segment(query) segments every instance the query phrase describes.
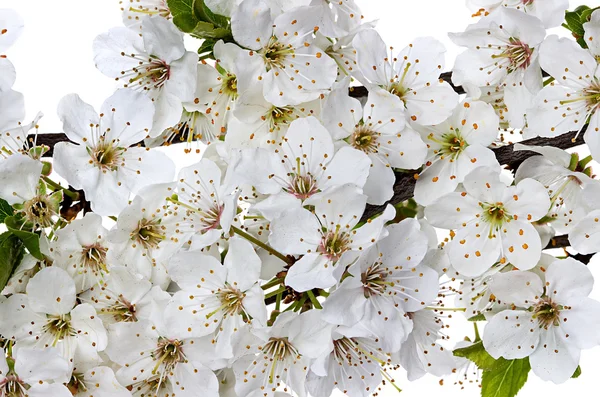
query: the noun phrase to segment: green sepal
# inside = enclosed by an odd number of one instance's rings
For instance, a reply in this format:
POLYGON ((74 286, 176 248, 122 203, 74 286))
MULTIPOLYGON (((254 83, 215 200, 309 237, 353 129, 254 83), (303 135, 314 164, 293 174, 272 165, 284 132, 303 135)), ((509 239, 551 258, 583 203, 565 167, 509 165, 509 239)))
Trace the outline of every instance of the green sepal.
POLYGON ((14 271, 20 263, 24 255, 23 243, 14 235, 10 232, 6 232, 0 235, 0 291, 2 291, 10 279, 14 271))
POLYGON ((580 366, 578 366, 575 371, 573 375, 572 374, 571 378, 575 379, 579 377, 581 375, 582 371, 580 366))
POLYGON ((481 321, 486 321, 486 320, 485 316, 481 313, 478 314, 469 318, 468 317, 468 321, 474 322, 481 321))
POLYGON ((44 161, 42 161, 43 168, 42 169, 42 175, 45 176, 50 176, 53 170, 53 168, 52 163, 44 161))
POLYGON ((45 145, 41 145, 39 146, 35 146, 29 149, 29 153, 32 158, 35 159, 41 159, 45 153, 46 154, 50 149, 50 147, 45 145))
POLYGON ((0 223, 3 223, 6 217, 8 217, 14 215, 14 210, 12 206, 6 201, 2 199, 0 199, 0 223))
POLYGON ((19 219, 15 216, 5 217, 5 223, 8 230, 11 233, 19 239, 27 249, 31 255, 40 260, 44 260, 44 257, 40 250, 40 236, 36 233, 27 230, 27 226, 23 219, 19 219))

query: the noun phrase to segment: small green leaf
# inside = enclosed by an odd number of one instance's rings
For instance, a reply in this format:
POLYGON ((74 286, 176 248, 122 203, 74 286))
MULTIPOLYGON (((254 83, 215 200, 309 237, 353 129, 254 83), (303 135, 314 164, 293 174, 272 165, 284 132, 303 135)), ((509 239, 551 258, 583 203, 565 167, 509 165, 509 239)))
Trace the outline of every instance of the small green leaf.
POLYGON ((166 0, 173 16, 173 22, 180 30, 193 36, 202 39, 210 38, 217 39, 224 39, 232 37, 229 20, 228 18, 213 13, 206 6, 202 0, 166 0))
POLYGON ((23 230, 23 220, 17 220, 15 216, 5 217, 5 223, 9 232, 10 232, 21 240, 31 255, 40 260, 44 260, 44 257, 40 250, 40 239, 39 235, 30 231, 23 230))
POLYGON ((24 251, 22 242, 14 235, 10 232, 6 232, 0 235, 0 291, 2 291, 8 282, 12 274, 23 258, 24 251))
POLYGON ((580 366, 578 366, 571 378, 577 379, 575 378, 577 378, 581 375, 582 371, 580 366))
POLYGON ((12 216, 14 214, 14 210, 10 204, 4 200, 0 198, 0 223, 3 223, 6 217, 12 216))
POLYGON ((475 363, 479 369, 484 371, 491 370, 495 367, 497 360, 490 356, 484 348, 483 344, 481 341, 467 347, 454 350, 453 354, 458 357, 462 357, 467 359, 475 363))
POLYGON ((194 30, 198 22, 198 20, 194 12, 194 0, 167 0, 167 4, 173 16, 173 22, 178 28, 184 32, 188 33, 194 30))
POLYGON ((582 23, 580 14, 575 11, 571 12, 567 12, 565 15, 565 19, 567 27, 572 33, 579 37, 583 36, 584 34, 583 24, 582 23))
POLYGON ((515 397, 519 391, 527 381, 528 375, 531 368, 528 358, 513 360, 506 360, 501 358, 496 361, 493 369, 483 372, 481 385, 482 389, 481 394, 482 397, 515 397))
POLYGON ((229 24, 229 18, 214 13, 208 8, 203 0, 194 0, 194 10, 195 14, 200 21, 210 22, 217 27, 224 28, 228 28, 229 24))
POLYGON ((188 33, 193 36, 201 39, 208 38, 216 39, 225 38, 231 36, 231 32, 227 29, 223 28, 216 28, 213 24, 209 22, 199 21, 193 30, 188 33))

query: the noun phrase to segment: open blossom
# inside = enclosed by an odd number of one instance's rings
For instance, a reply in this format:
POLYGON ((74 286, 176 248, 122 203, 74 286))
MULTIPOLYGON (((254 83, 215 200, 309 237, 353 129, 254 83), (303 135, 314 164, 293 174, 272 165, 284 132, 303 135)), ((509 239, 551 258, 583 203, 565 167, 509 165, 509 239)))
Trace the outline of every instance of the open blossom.
POLYGON ((524 179, 515 186, 506 186, 499 178, 499 174, 488 167, 479 167, 468 175, 463 182, 465 192, 456 192, 445 195, 425 209, 425 215, 433 226, 455 230, 452 241, 448 243, 448 254, 453 267, 462 274, 468 276, 479 276, 499 260, 503 263, 507 261, 520 269, 531 269, 539 260, 542 248, 539 234, 531 223, 546 215, 550 207, 550 201, 546 190, 542 184, 532 179, 524 179))
MULTIPOLYGON (((264 81, 263 92, 265 99, 277 106, 294 105, 316 99, 330 89, 337 76, 337 67, 334 61, 319 48, 311 44, 315 28, 311 14, 315 11, 310 7, 301 7, 272 18, 270 7, 262 0, 244 0, 232 15, 232 30, 235 40, 241 45, 252 50, 248 56, 259 57, 263 63, 263 70, 259 78, 264 81)), ((245 62, 243 57, 236 62, 245 62)))
POLYGON ((195 251, 181 252, 169 262, 169 274, 182 290, 175 293, 167 307, 165 314, 166 318, 181 335, 189 337, 199 337, 214 334, 213 341, 216 345, 216 355, 228 358, 233 356, 233 347, 239 337, 239 332, 247 322, 256 327, 265 327, 267 320, 267 312, 264 300, 264 294, 259 283, 261 268, 261 261, 249 242, 236 237, 229 240, 229 248, 223 264, 211 256, 195 251))
POLYGON ((488 16, 488 14, 502 7, 516 9, 528 14, 536 17, 544 23, 545 28, 551 28, 559 26, 563 22, 565 12, 569 7, 569 0, 467 0, 467 6, 477 13, 473 16, 488 16))
POLYGON ((84 190, 87 199, 91 202, 92 210, 100 215, 116 215, 127 206, 131 194, 150 184, 171 181, 174 174, 174 164, 166 155, 160 152, 139 147, 131 147, 146 137, 152 125, 152 118, 154 111, 151 101, 141 93, 126 89, 120 89, 103 103, 100 115, 78 96, 74 94, 64 97, 59 104, 58 112, 66 135, 74 143, 62 142, 55 145, 54 165, 57 172, 76 188, 84 190))
POLYGON ((366 196, 360 193, 360 189, 354 185, 343 185, 311 197, 303 203, 307 206, 314 206, 314 213, 303 208, 291 209, 272 221, 269 242, 277 250, 285 254, 304 255, 288 270, 285 283, 296 291, 305 291, 315 288, 330 288, 339 281, 347 265, 351 264, 361 253, 382 237, 387 235, 387 231, 384 227, 385 223, 394 217, 392 207, 388 206, 382 215, 358 228, 354 228, 359 222, 366 205, 366 196))
POLYGON ((534 97, 542 88, 542 74, 538 59, 538 49, 546 34, 545 28, 539 19, 513 9, 501 8, 489 16, 470 26, 463 33, 451 33, 450 38, 457 44, 468 49, 458 56, 454 66, 452 79, 455 84, 460 85, 467 83, 479 87, 502 87, 504 92, 504 102, 510 115, 511 128, 522 128, 525 124, 525 113, 530 106, 534 97))
POLYGON ((370 29, 359 32, 353 40, 353 45, 357 54, 358 67, 365 79, 364 83, 372 90, 383 89, 395 95, 404 103, 406 119, 422 125, 431 125, 439 123, 446 119, 452 112, 459 100, 458 96, 448 83, 441 81, 439 76, 444 66, 444 58, 445 48, 440 42, 432 38, 418 38, 395 55, 391 47, 389 53, 384 42, 376 31, 370 29))
POLYGON ((114 372, 111 368, 104 366, 97 366, 86 370, 85 372, 74 372, 72 378, 76 379, 76 382, 71 381, 70 386, 72 391, 77 391, 73 394, 77 397, 131 397, 131 392, 118 382, 114 372))
POLYGON ((390 361, 389 356, 382 348, 379 340, 363 328, 359 327, 339 327, 334 329, 331 336, 333 340, 330 350, 315 359, 308 374, 306 384, 308 390, 312 396, 331 396, 335 388, 350 397, 369 397, 375 391, 382 381, 382 365, 390 361))
POLYGON ((527 150, 537 152, 542 156, 533 156, 525 160, 516 172, 515 177, 516 182, 526 178, 534 179, 540 182, 547 188, 551 201, 552 206, 547 216, 551 218, 551 224, 558 234, 569 233, 577 223, 589 213, 594 208, 594 195, 600 190, 600 184, 589 176, 590 170, 584 170, 578 164, 572 165, 572 155, 560 149, 552 147, 536 147, 517 144, 515 150, 527 150))
POLYGON ((362 254, 348 270, 352 277, 347 277, 325 302, 323 316, 327 321, 344 326, 352 326, 358 323, 373 335, 377 336, 384 351, 392 353, 398 351, 412 329, 412 324, 407 313, 420 310, 436 298, 439 288, 437 273, 433 269, 419 265, 428 250, 427 240, 417 221, 413 219, 408 219, 398 224, 387 227, 388 235, 362 254))
POLYGON ((314 117, 309 117, 292 122, 280 145, 276 150, 260 148, 254 149, 241 149, 239 161, 234 165, 232 172, 242 182, 255 186, 260 193, 282 196, 289 195, 303 201, 328 188, 351 183, 361 187, 365 184, 370 166, 370 159, 363 153, 348 147, 344 147, 336 151, 332 137, 328 130, 314 117))
MULTIPOLYGON (((29 131, 37 127, 37 123, 44 114, 38 113, 31 123, 24 123, 25 115, 25 111, 24 96, 20 93, 10 89, 3 91, 0 85, 0 162, 4 158, 17 153, 32 156, 28 150, 32 145, 28 138, 29 131)), ((4 58, 0 57, 0 61, 4 58)))
MULTIPOLYGON (((364 192, 368 197, 368 204, 382 205, 393 196, 393 187, 395 180, 394 168, 405 169, 418 169, 424 162, 426 151, 426 147, 419 135, 406 124, 403 115, 403 104, 396 96, 382 90, 370 92, 366 103, 363 108, 358 100, 348 96, 348 79, 330 94, 324 102, 322 118, 326 127, 331 131, 334 139, 343 140, 352 148, 367 155, 371 162, 368 177, 364 186, 364 192)), ((355 171, 351 172, 346 168, 346 172, 356 175, 355 171)))
POLYGON ((94 43, 95 63, 101 72, 121 83, 123 87, 144 92, 154 103, 156 111, 153 115, 153 123, 146 126, 148 130, 146 135, 153 137, 160 135, 164 130, 178 123, 183 109, 182 103, 193 100, 198 55, 184 49, 183 34, 169 21, 164 18, 146 18, 142 23, 142 34, 127 28, 115 28, 97 37, 94 43))
POLYGON ((102 217, 93 213, 88 213, 81 219, 74 220, 64 228, 56 231, 57 240, 52 241, 49 245, 50 255, 53 261, 53 265, 60 267, 67 271, 74 280, 78 294, 98 284, 109 271, 109 265, 106 260, 108 245, 106 241, 107 229, 102 226, 102 217))
POLYGON ((592 155, 595 159, 600 159, 600 85, 600 81, 598 77, 600 69, 600 46, 592 40, 593 34, 600 31, 600 12, 596 11, 592 15, 592 21, 583 25, 586 30, 586 42, 590 44, 589 49, 584 49, 572 40, 550 36, 543 43, 540 50, 540 63, 543 69, 553 77, 554 81, 545 87, 536 97, 532 107, 527 114, 530 131, 534 134, 545 137, 554 137, 570 131, 581 131, 589 119, 589 124, 584 136, 585 141, 589 147, 592 155))
POLYGON ((563 260, 555 260, 546 271, 544 280, 534 273, 515 271, 505 273, 497 277, 491 287, 495 295, 504 301, 512 303, 513 309, 503 311, 494 316, 486 326, 483 341, 485 348, 492 357, 497 358, 516 359, 528 357, 533 371, 541 379, 559 383, 565 382, 572 376, 578 366, 581 350, 600 344, 600 339, 595 331, 599 325, 600 313, 600 303, 587 297, 593 288, 593 277, 589 269, 583 264, 570 258, 563 260))
POLYGON ((26 289, 27 294, 15 294, 0 306, 0 316, 3 320, 0 324, 0 333, 4 336, 18 342, 19 346, 40 349, 45 349, 49 347, 56 347, 62 356, 71 362, 76 354, 85 354, 94 357, 107 346, 106 331, 94 308, 88 304, 76 304, 76 290, 74 282, 67 272, 57 267, 49 267, 39 271, 29 282, 26 289))
POLYGON ((300 397, 306 397, 306 377, 311 360, 315 359, 332 350, 333 341, 331 335, 334 326, 323 321, 320 311, 314 310, 300 314, 289 312, 282 313, 278 316, 268 333, 261 334, 257 333, 257 337, 244 348, 243 356, 233 363, 233 368, 236 380, 235 390, 238 396, 245 396, 258 395, 266 397, 272 397, 280 386, 287 386, 286 390, 292 390, 300 397))
POLYGON ((478 167, 483 166, 499 169, 499 165, 493 152, 488 147, 497 137, 499 125, 498 117, 491 106, 479 101, 472 101, 466 100, 459 104, 450 118, 438 125, 427 127, 415 126, 416 130, 421 133, 423 140, 427 143, 428 153, 424 169, 420 174, 415 187, 415 200, 424 206, 430 204, 445 194, 453 192, 469 173, 478 167))
POLYGON ((34 349, 22 347, 14 349, 12 357, 7 357, 4 349, 0 349, 0 396, 71 397, 72 395, 68 388, 62 384, 69 378, 69 365, 66 359, 60 356, 56 348, 34 349))

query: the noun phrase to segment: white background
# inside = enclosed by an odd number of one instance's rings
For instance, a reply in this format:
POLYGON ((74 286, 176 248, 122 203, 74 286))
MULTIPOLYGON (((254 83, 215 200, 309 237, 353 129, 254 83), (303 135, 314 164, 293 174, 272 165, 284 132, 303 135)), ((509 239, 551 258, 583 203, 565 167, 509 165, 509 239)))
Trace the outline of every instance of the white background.
MULTIPOLYGON (((93 63, 92 42, 97 35, 121 23, 121 15, 118 0, 0 0, 0 8, 14 8, 25 18, 26 30, 18 42, 7 54, 16 67, 18 75, 15 89, 25 94, 28 118, 32 118, 39 111, 46 113, 40 124, 40 133, 61 132, 61 126, 56 113, 56 106, 61 97, 72 92, 78 93, 84 100, 98 108, 106 97, 111 95, 115 87, 114 82, 96 70, 93 63)), ((448 47, 446 70, 450 70, 453 60, 460 51, 447 38, 447 32, 463 30, 473 19, 463 0, 356 0, 362 9, 366 20, 379 19, 378 30, 388 45, 392 45, 399 49, 416 37, 429 35, 440 39, 448 47)), ((582 353, 581 365, 583 372, 580 378, 558 386, 538 380, 532 375, 519 396, 561 396, 570 395, 585 396, 598 395, 597 383, 600 366, 600 347, 582 353)), ((470 397, 480 395, 477 387, 473 386, 461 391, 459 387, 453 385, 455 377, 446 378, 444 386, 439 386, 438 379, 427 376, 416 382, 408 383, 400 370, 396 379, 404 395, 409 397, 434 395, 470 397)), ((473 333, 468 323, 451 320, 448 333, 454 343, 473 333)), ((182 159, 179 150, 175 149, 180 165, 193 163, 199 158, 192 154, 182 159)), ((586 2, 591 6, 598 0, 581 1, 571 0, 571 9, 586 2)), ((600 263, 593 263, 589 266, 596 277, 600 277, 600 263)), ((389 396, 398 395, 394 389, 387 387, 378 395, 389 396)), ((600 300, 600 292, 598 287, 591 296, 600 300)), ((565 35, 567 31, 559 28, 552 32, 565 35)))

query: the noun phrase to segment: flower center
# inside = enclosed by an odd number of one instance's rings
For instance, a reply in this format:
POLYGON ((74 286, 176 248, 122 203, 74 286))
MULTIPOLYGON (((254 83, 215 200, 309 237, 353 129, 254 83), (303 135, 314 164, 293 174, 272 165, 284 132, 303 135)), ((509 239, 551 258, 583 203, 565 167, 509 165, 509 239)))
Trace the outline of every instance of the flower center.
POLYGON ((223 289, 218 291, 216 294, 220 301, 222 305, 220 309, 224 312, 225 315, 237 315, 243 313, 243 304, 242 304, 245 294, 238 289, 228 285, 223 289))
POLYGON ((139 5, 136 7, 129 7, 129 11, 134 13, 138 13, 144 15, 153 16, 157 15, 168 19, 172 16, 171 15, 170 11, 165 1, 161 0, 159 5, 155 5, 152 0, 149 5, 147 1, 138 1, 139 5))
POLYGON ((261 351, 272 360, 275 361, 283 361, 289 358, 295 358, 299 356, 297 349, 289 342, 287 337, 279 338, 271 337, 265 345, 261 351))
POLYGON ((136 242, 143 246, 144 249, 150 249, 157 248, 160 243, 167 237, 163 233, 163 229, 160 223, 160 219, 155 219, 149 220, 144 218, 138 222, 138 227, 135 231, 131 233, 131 239, 136 242))
POLYGON ((86 269, 91 269, 91 271, 95 273, 102 272, 107 272, 106 262, 107 250, 108 249, 97 243, 90 246, 84 247, 81 258, 81 262, 85 270, 86 269))
POLYGON ((363 356, 361 355, 356 342, 352 339, 345 337, 333 341, 334 347, 333 354, 338 363, 343 364, 347 364, 351 366, 356 365, 362 365, 362 360, 363 356))
POLYGON ((589 110, 598 109, 600 108, 600 80, 595 80, 590 87, 583 90, 583 98, 585 98, 589 110))
POLYGON ((435 139, 432 133, 427 138, 437 143, 442 146, 436 152, 437 155, 441 157, 450 157, 453 159, 457 158, 469 145, 466 141, 461 135, 459 129, 453 129, 452 131, 442 135, 441 139, 435 139))
POLYGON ((320 252, 332 261, 337 261, 341 256, 345 252, 349 249, 350 240, 349 236, 345 233, 339 233, 339 225, 335 231, 328 231, 324 236, 323 234, 322 240, 318 248, 319 253, 320 252))
POLYGON ((75 373, 75 371, 72 375, 70 380, 68 384, 66 384, 67 387, 72 394, 75 395, 79 393, 83 393, 88 390, 88 388, 85 383, 84 380, 84 375, 80 373, 75 373))
POLYGON ((125 150, 126 149, 115 147, 112 142, 108 143, 101 139, 98 145, 93 149, 88 148, 88 152, 92 158, 93 164, 104 172, 111 171, 116 171, 121 163, 123 158, 122 155, 125 150))
POLYGON ((136 311, 136 306, 123 297, 121 295, 114 304, 107 308, 100 308, 100 314, 112 315, 115 321, 120 322, 137 322, 136 311))
POLYGON ((20 211, 24 214, 26 221, 42 228, 50 227, 53 224, 52 217, 58 214, 57 208, 47 195, 39 195, 27 201, 23 205, 23 209, 20 211))
POLYGON ((47 320, 46 324, 42 328, 43 332, 51 334, 54 338, 53 341, 52 346, 56 346, 59 341, 61 341, 67 337, 76 335, 76 330, 70 325, 71 318, 69 314, 65 314, 63 315, 47 315, 47 320))
POLYGON ((184 342, 177 340, 173 340, 161 337, 157 343, 157 347, 152 354, 152 356, 157 362, 157 363, 151 374, 156 374, 161 364, 164 364, 165 370, 160 372, 166 375, 172 371, 178 363, 181 363, 185 361, 185 356, 182 347, 184 342))
POLYGON ((275 37, 271 37, 267 46, 259 51, 261 55, 262 55, 266 65, 267 71, 276 68, 280 69, 285 67, 284 62, 287 56, 294 56, 294 51, 293 47, 284 44, 278 41, 275 37))
POLYGON ((365 153, 377 153, 378 146, 377 141, 379 134, 368 127, 364 125, 361 125, 356 128, 354 132, 350 138, 350 143, 355 149, 363 151, 365 153))
POLYGON ((310 175, 294 175, 286 191, 291 194, 298 198, 303 200, 308 198, 319 191, 316 180, 313 176, 309 174, 310 175))
POLYGON ((404 87, 402 82, 396 82, 391 85, 389 92, 397 96, 405 103, 406 103, 406 98, 407 94, 412 90, 409 88, 404 87))
MULTIPOLYGON (((144 90, 161 89, 170 78, 170 66, 164 61, 153 56, 150 56, 150 59, 144 64, 132 70, 133 76, 129 78, 128 83, 130 84, 134 83, 144 90)), ((128 85, 125 87, 134 88, 128 85)))
POLYGON ((31 387, 21 380, 15 373, 11 371, 4 379, 0 381, 0 396, 5 397, 27 397, 28 395, 27 390, 31 387))
POLYGON ((361 281, 363 285, 363 290, 365 298, 369 298, 372 296, 383 295, 386 291, 387 285, 390 283, 385 281, 388 273, 384 267, 383 269, 379 263, 376 263, 371 266, 364 272, 361 275, 361 281))
POLYGON ((534 313, 533 318, 538 320, 538 324, 543 328, 547 329, 551 326, 558 326, 560 322, 559 319, 560 311, 565 308, 561 307, 563 306, 558 305, 549 298, 545 297, 540 300, 533 308, 534 313))
POLYGON ((526 69, 530 66, 533 53, 534 50, 521 41, 515 38, 510 38, 508 44, 502 53, 496 55, 492 55, 492 58, 503 58, 509 60, 508 73, 511 73, 519 69, 526 69))
POLYGON ((200 209, 198 212, 201 218, 201 222, 203 226, 202 230, 206 231, 218 228, 220 224, 220 219, 224 208, 221 204, 214 203, 210 208, 206 210, 200 209))
POLYGON ((484 220, 492 225, 492 231, 496 229, 501 227, 505 223, 510 221, 511 217, 504 208, 503 203, 499 202, 492 204, 488 203, 480 204, 484 210, 483 216, 484 220))
POLYGON ((223 79, 221 90, 224 94, 228 96, 232 100, 238 99, 237 77, 234 75, 228 73, 223 79))

